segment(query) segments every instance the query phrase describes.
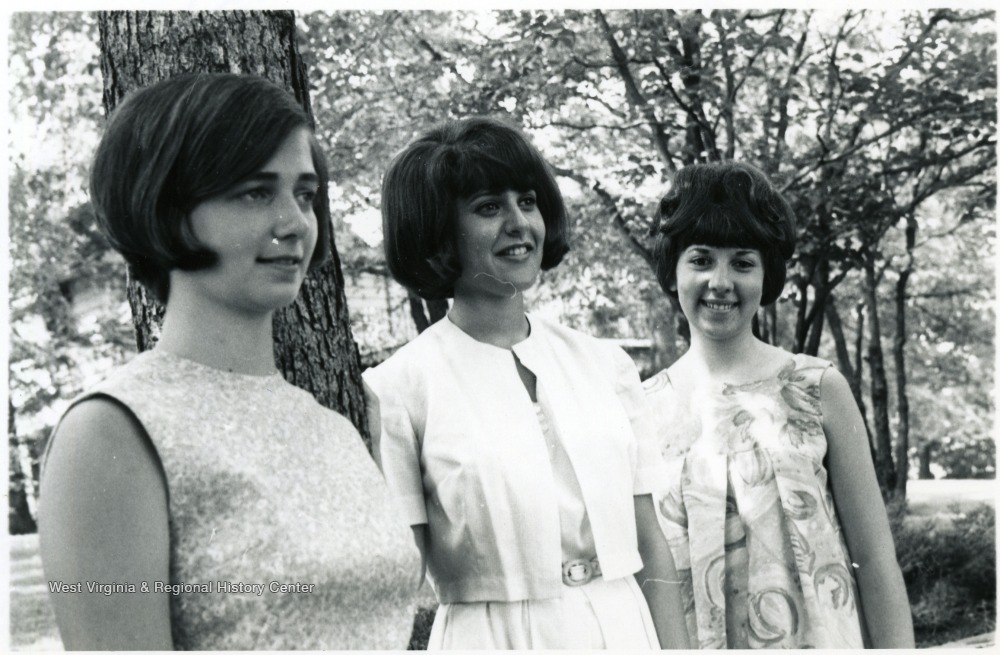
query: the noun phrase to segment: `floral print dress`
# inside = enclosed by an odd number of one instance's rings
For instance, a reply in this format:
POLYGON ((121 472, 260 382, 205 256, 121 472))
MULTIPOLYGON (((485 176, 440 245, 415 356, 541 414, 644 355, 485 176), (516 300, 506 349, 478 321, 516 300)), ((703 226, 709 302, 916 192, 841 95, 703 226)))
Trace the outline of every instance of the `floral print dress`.
POLYGON ((658 428, 665 470, 653 501, 681 578, 689 635, 702 648, 860 648, 864 646, 853 570, 836 513, 824 463, 827 445, 822 425, 820 381, 830 362, 797 354, 773 376, 740 385, 723 385, 702 396, 682 395, 683 380, 672 380, 665 369, 644 384, 658 428))

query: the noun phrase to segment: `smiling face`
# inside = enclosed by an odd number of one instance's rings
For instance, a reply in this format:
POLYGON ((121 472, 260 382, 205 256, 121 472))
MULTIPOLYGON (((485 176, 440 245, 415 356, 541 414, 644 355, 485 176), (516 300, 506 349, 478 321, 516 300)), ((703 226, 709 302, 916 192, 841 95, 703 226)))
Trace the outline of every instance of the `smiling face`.
POLYGON ((171 295, 183 288, 196 294, 202 299, 244 313, 257 314, 271 312, 294 301, 306 273, 317 241, 317 222, 312 205, 320 183, 313 164, 309 130, 301 128, 291 133, 261 168, 226 191, 199 203, 189 215, 190 226, 196 239, 219 256, 216 265, 207 269, 193 271, 171 270, 171 295))
POLYGON ((683 311, 689 322, 692 332, 709 339, 730 339, 751 334, 752 320, 760 305, 764 279, 764 271, 760 252, 755 249, 693 245, 684 250, 678 260, 676 274, 676 291, 683 311))
POLYGON ((537 205, 535 191, 520 192, 509 190, 495 192, 479 192, 458 201, 456 227, 456 249, 462 272, 454 287, 456 299, 462 295, 482 295, 510 297, 531 287, 537 278, 540 271, 545 237, 545 222, 537 205))

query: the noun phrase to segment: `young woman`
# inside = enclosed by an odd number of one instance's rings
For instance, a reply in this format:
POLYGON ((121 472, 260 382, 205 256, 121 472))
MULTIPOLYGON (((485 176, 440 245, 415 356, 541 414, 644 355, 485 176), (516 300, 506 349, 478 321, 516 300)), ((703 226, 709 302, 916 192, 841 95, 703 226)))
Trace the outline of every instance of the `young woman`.
POLYGON ((907 597, 872 464, 864 424, 846 380, 829 362, 805 355, 794 355, 755 338, 751 323, 759 307, 775 302, 783 289, 786 263, 795 247, 794 215, 788 204, 760 171, 746 164, 731 162, 690 166, 678 172, 658 211, 659 232, 655 249, 660 285, 678 300, 690 327, 691 347, 675 364, 645 382, 667 468, 656 493, 657 513, 683 578, 690 634, 704 648, 861 648, 867 632, 874 647, 914 647, 907 597))
POLYGON ((421 548, 439 602, 428 648, 650 648, 688 645, 670 552, 657 525, 649 489, 649 471, 637 468, 637 461, 654 462, 655 450, 641 457, 649 432, 637 370, 622 350, 525 312, 524 291, 534 284, 541 270, 556 266, 567 251, 567 220, 562 197, 545 162, 520 132, 495 119, 471 118, 433 128, 410 144, 392 163, 383 181, 382 208, 387 261, 394 278, 425 298, 454 298, 449 314, 364 377, 380 400, 382 418, 381 457, 388 485, 421 548))
POLYGON ((272 313, 295 299, 307 270, 325 259, 329 219, 325 207, 326 167, 306 116, 291 95, 264 79, 222 74, 177 76, 134 93, 113 114, 94 161, 90 192, 102 229, 128 262, 135 277, 167 305, 158 346, 139 355, 71 405, 51 438, 42 477, 40 529, 41 554, 59 629, 66 649, 373 649, 405 647, 412 624, 419 555, 392 515, 387 489, 352 424, 282 378, 273 360, 272 313))

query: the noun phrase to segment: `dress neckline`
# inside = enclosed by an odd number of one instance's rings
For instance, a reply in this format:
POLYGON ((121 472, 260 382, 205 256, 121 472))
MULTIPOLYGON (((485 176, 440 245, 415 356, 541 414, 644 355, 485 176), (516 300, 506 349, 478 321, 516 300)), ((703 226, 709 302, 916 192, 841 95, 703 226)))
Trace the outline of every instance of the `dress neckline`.
MULTIPOLYGON (((735 383, 729 382, 714 382, 706 387, 708 390, 715 393, 725 393, 730 390, 745 390, 750 388, 757 387, 764 383, 777 379, 784 370, 790 365, 794 367, 798 366, 803 355, 800 353, 793 353, 787 360, 775 369, 773 369, 766 374, 744 382, 735 383)), ((663 370, 668 383, 671 387, 675 386, 670 373, 670 368, 663 370)))
POLYGON ((524 314, 529 326, 529 333, 525 338, 514 344, 509 348, 498 346, 479 340, 466 332, 451 319, 450 314, 446 315, 439 323, 442 323, 444 328, 448 332, 459 335, 461 339, 475 345, 494 350, 506 353, 516 352, 526 344, 531 342, 536 338, 537 328, 537 323, 529 312, 524 314))
POLYGON ((261 375, 236 372, 217 368, 177 354, 155 347, 141 354, 148 357, 162 360, 180 368, 190 371, 237 381, 243 381, 254 384, 270 384, 277 380, 285 380, 280 372, 276 371, 261 375))

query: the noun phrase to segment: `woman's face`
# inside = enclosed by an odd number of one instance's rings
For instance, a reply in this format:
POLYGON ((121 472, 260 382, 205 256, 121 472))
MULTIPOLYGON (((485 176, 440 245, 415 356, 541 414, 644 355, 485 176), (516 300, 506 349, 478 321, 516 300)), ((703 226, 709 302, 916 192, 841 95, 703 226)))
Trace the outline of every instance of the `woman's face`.
POLYGON ((693 245, 686 248, 678 259, 675 282, 678 299, 693 333, 714 340, 726 340, 751 332, 753 317, 759 308, 763 290, 764 271, 761 253, 755 249, 693 245))
POLYGON ((545 222, 538 208, 535 191, 520 192, 508 189, 500 192, 482 191, 457 201, 456 243, 462 274, 455 284, 455 295, 481 295, 510 297, 533 286, 540 272, 545 236, 545 222))
POLYGON ((218 255, 218 263, 207 270, 171 272, 171 298, 179 287, 189 288, 204 299, 243 313, 270 312, 292 302, 297 295, 313 255, 318 229, 312 203, 320 185, 310 150, 310 132, 303 127, 289 134, 272 156, 259 170, 231 188, 198 204, 189 216, 190 225, 197 240, 218 255))

